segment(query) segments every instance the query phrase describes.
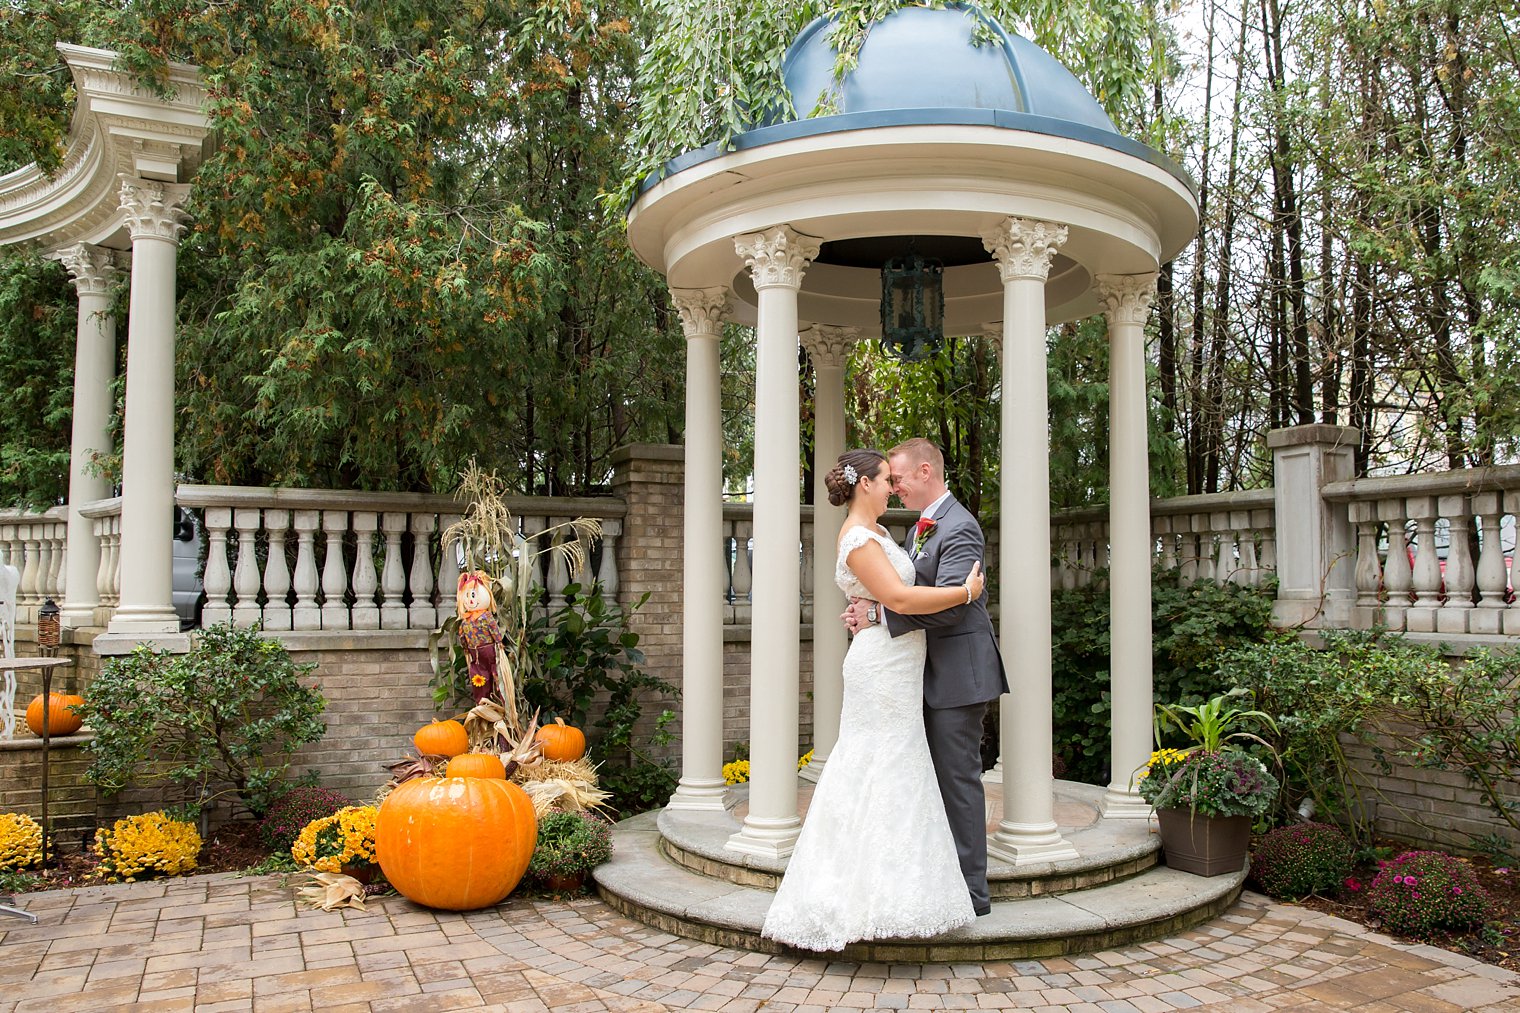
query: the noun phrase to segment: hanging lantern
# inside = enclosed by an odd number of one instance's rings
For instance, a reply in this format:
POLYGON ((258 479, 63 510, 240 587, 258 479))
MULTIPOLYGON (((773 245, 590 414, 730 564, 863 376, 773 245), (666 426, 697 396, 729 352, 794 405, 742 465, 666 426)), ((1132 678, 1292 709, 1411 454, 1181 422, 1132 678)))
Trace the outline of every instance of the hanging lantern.
POLYGON ((931 355, 943 341, 943 264, 940 260, 923 258, 910 248, 906 255, 888 260, 882 267, 882 292, 881 311, 883 347, 903 361, 918 361, 931 355))

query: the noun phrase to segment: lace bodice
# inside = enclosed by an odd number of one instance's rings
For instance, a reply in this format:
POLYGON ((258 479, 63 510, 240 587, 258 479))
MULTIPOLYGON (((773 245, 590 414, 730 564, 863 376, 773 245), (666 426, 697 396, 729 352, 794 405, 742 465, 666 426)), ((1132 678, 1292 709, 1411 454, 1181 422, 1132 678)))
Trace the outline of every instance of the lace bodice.
POLYGON ((904 550, 883 533, 858 525, 845 532, 840 541, 836 565, 836 583, 846 596, 875 600, 874 596, 862 584, 848 565, 849 554, 869 541, 875 540, 883 546, 888 558, 905 586, 912 586, 915 574, 912 561, 904 550))

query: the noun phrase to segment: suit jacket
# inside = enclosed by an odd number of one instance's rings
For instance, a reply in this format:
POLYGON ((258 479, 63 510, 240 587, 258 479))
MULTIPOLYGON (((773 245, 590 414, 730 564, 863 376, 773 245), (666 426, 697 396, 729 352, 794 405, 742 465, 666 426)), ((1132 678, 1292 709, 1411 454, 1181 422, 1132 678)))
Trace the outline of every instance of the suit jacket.
MULTIPOLYGON (((978 600, 929 615, 903 615, 887 610, 885 622, 893 638, 916 629, 925 629, 928 638, 923 697, 928 707, 949 708, 988 702, 1009 691, 1000 653, 987 608, 986 590, 978 600)), ((977 519, 952 496, 942 502, 934 518, 935 524, 915 562, 916 585, 950 587, 964 584, 974 562, 984 561, 985 540, 977 519)))

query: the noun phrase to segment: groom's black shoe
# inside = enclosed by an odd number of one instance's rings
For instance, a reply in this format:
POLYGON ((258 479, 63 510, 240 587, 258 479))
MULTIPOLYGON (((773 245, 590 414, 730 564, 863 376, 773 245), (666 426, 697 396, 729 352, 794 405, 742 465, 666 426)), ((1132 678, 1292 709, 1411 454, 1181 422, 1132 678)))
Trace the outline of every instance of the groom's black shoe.
POLYGON ((974 914, 978 917, 989 915, 991 912, 991 907, 989 904, 988 906, 974 909, 974 914))

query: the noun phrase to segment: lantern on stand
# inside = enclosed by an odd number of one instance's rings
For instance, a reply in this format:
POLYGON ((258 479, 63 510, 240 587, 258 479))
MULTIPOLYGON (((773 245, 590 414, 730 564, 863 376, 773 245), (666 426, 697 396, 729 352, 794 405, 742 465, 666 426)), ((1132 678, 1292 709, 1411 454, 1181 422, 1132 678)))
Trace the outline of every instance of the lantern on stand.
MULTIPOLYGON (((42 762, 40 792, 41 823, 41 860, 44 867, 48 862, 50 838, 49 793, 49 758, 51 731, 50 705, 51 701, 52 664, 41 669, 42 689, 42 762)), ((48 597, 39 609, 37 619, 37 645, 44 658, 53 659, 61 642, 60 608, 52 599, 48 597)))

